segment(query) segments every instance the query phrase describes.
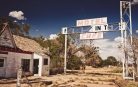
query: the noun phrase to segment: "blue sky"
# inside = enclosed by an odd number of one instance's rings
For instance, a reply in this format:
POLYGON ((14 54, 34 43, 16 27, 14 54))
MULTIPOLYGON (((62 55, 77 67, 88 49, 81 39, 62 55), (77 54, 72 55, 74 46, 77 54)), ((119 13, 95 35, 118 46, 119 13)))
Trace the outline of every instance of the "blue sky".
MULTIPOLYGON (((22 11, 27 19, 25 22, 29 23, 31 25, 31 29, 30 34, 34 36, 37 35, 42 35, 47 36, 54 33, 59 33, 61 30, 61 28, 67 26, 67 27, 71 26, 75 26, 77 18, 78 19, 94 18, 103 17, 108 17, 108 22, 111 23, 115 22, 119 22, 120 19, 119 18, 120 13, 119 12, 119 4, 120 0, 11 0, 1 0, 0 3, 0 12, 1 10, 0 16, 8 16, 10 11, 22 11)), ((132 9, 133 21, 134 29, 138 28, 138 6, 134 6, 132 9)))
MULTIPOLYGON (((16 15, 10 12, 18 13, 17 12, 21 14, 22 15, 18 18, 20 19, 24 19, 26 18, 28 20, 20 21, 18 19, 18 22, 25 22, 30 24, 31 26, 30 35, 35 36, 44 35, 42 36, 47 36, 61 32, 61 28, 64 27, 76 26, 76 20, 81 19, 97 18, 102 17, 107 17, 108 19, 108 23, 112 23, 119 22, 120 20, 120 0, 0 0, 0 17, 5 17, 9 16, 9 12, 11 16, 18 16, 16 17, 20 16, 16 14, 16 15)), ((114 56, 119 59, 123 57, 123 54, 121 54, 121 50, 117 48, 120 43, 120 33, 118 32, 115 33, 111 32, 109 33, 105 33, 104 35, 104 39, 100 40, 94 41, 94 44, 99 47, 100 47, 100 54, 104 60, 106 58, 109 56, 114 56)), ((133 28, 133 32, 135 32, 138 27, 138 5, 136 5, 132 7, 132 14, 133 28)))

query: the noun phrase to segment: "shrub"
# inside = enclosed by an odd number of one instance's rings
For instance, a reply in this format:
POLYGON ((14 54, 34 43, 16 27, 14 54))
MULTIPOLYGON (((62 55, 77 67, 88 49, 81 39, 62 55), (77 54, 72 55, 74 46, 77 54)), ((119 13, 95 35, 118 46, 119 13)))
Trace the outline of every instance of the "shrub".
POLYGON ((119 62, 117 61, 115 57, 111 56, 110 56, 105 60, 103 60, 103 66, 109 66, 107 65, 117 66, 119 62))
POLYGON ((67 65, 67 69, 75 70, 79 70, 81 65, 82 65, 82 63, 79 57, 78 57, 74 55, 68 59, 67 65))

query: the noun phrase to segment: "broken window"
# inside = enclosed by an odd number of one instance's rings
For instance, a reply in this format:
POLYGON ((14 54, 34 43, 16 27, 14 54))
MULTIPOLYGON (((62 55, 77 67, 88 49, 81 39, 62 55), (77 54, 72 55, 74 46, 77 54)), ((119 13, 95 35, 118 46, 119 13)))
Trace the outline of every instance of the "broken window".
POLYGON ((4 67, 4 59, 0 59, 0 67, 4 67))
POLYGON ((30 70, 30 59, 22 59, 22 68, 24 72, 29 72, 30 70))
POLYGON ((44 59, 44 65, 48 65, 48 59, 44 59))

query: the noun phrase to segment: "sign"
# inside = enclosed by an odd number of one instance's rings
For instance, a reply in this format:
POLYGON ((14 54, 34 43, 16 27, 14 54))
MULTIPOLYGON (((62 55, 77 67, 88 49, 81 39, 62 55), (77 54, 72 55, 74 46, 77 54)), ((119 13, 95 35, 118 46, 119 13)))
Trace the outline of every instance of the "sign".
POLYGON ((101 17, 103 18, 99 18, 89 19, 77 20, 76 25, 76 26, 80 27, 78 26, 85 26, 98 25, 103 25, 107 24, 107 17, 101 17))
POLYGON ((119 23, 120 27, 120 30, 126 30, 127 25, 126 22, 122 22, 122 23, 123 24, 119 23))
POLYGON ((90 27, 92 27, 89 31, 89 32, 93 32, 104 31, 108 31, 108 24, 104 24, 106 25, 95 25, 90 27))
POLYGON ((103 37, 103 32, 96 32, 94 33, 86 33, 80 34, 80 39, 82 40, 86 39, 84 40, 89 39, 102 39, 103 37))
POLYGON ((67 34, 67 27, 63 27, 65 28, 62 28, 62 34, 67 34))

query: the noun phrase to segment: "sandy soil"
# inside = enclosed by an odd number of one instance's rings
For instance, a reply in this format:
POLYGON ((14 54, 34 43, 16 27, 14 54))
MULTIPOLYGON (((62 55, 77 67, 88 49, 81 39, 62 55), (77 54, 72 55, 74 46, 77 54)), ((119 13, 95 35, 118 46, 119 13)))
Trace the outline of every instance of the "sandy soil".
MULTIPOLYGON (((67 75, 62 74, 61 76, 61 74, 57 75, 47 76, 40 77, 34 76, 28 77, 29 80, 34 81, 41 81, 39 80, 43 81, 43 82, 33 83, 32 86, 35 87, 117 87, 117 86, 113 81, 113 80, 117 80, 116 79, 121 77, 120 75, 112 73, 110 72, 114 69, 112 68, 97 68, 97 69, 95 68, 87 67, 85 73, 82 73, 82 71, 78 71, 78 73, 67 73, 67 75), (43 83, 45 81, 52 81, 53 84, 47 86, 43 83)), ((1 84, 0 83, 0 87, 16 87, 16 79, 11 79, 13 80, 0 80, 1 84), (2 84, 2 81, 7 81, 7 83, 6 84, 2 84)), ((26 84, 22 84, 21 87, 30 87, 26 84)))

